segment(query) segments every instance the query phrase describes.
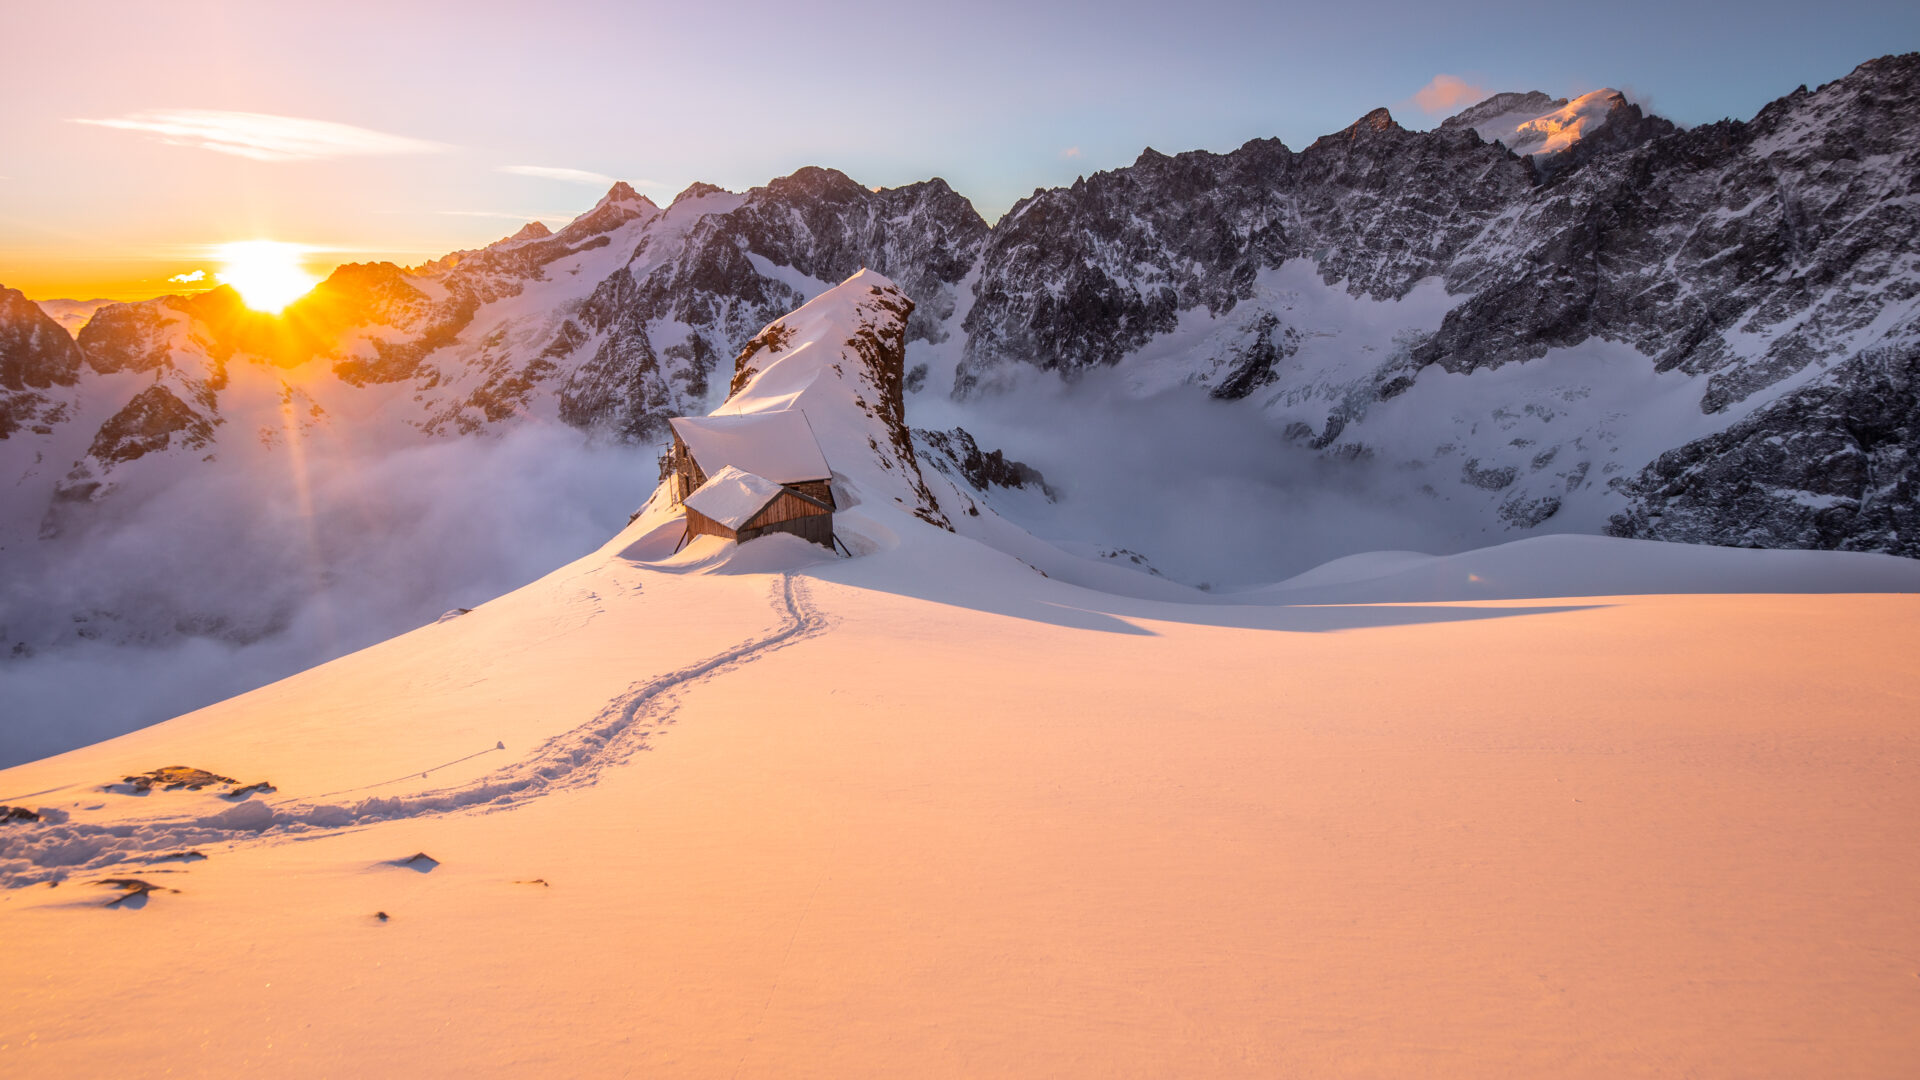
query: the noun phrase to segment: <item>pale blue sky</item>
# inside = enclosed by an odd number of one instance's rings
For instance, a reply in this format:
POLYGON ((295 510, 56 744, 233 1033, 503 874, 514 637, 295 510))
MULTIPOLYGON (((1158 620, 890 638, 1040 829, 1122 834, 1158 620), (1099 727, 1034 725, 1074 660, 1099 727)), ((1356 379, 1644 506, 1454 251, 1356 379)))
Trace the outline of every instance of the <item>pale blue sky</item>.
POLYGON ((1431 6, 1355 0, 1324 4, 1176 3, 777 4, 415 3, 329 3, 58 3, 8 14, 9 57, 0 74, 0 282, 33 276, 63 259, 189 259, 198 245, 262 236, 366 252, 431 254, 504 236, 521 216, 578 213, 605 186, 497 171, 525 164, 623 177, 662 203, 696 178, 739 190, 810 163, 838 167, 866 184, 895 185, 940 174, 992 219, 1030 190, 1133 161, 1141 148, 1227 150, 1254 136, 1277 136, 1297 148, 1383 104, 1410 128, 1437 123, 1412 97, 1442 73, 1488 90, 1537 89, 1564 95, 1613 84, 1652 100, 1655 110, 1687 125, 1748 115, 1798 84, 1833 80, 1870 57, 1920 48, 1920 3, 1869 2, 1715 4, 1636 0, 1578 6, 1507 2, 1431 6), (185 109, 244 111, 335 122, 436 144, 423 152, 262 161, 158 141, 140 129, 74 123, 185 109))

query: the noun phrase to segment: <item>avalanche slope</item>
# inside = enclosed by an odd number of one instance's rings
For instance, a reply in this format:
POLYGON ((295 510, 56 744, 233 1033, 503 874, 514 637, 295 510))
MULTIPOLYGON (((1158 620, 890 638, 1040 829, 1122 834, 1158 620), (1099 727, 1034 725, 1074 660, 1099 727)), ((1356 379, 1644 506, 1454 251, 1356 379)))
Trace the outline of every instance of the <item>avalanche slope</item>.
POLYGON ((1216 597, 1047 548, 915 458, 897 409, 908 302, 885 278, 862 272, 762 331, 739 360, 725 411, 803 408, 832 464, 846 559, 791 537, 688 543, 660 493, 604 548, 512 594, 254 692, 118 739, 0 772, 0 802, 38 816, 0 824, 0 925, 13 991, 0 1022, 0 1070, 13 1077, 105 1074, 158 1066, 189 1075, 568 1073, 662 1075, 1891 1075, 1920 1051, 1919 930, 1903 900, 1920 887, 1920 690, 1906 661, 1920 641, 1920 565, 1879 555, 1705 549, 1595 537, 1543 537, 1463 556, 1369 555, 1263 590, 1216 597), (124 779, 174 764, 233 778, 175 790, 124 779))

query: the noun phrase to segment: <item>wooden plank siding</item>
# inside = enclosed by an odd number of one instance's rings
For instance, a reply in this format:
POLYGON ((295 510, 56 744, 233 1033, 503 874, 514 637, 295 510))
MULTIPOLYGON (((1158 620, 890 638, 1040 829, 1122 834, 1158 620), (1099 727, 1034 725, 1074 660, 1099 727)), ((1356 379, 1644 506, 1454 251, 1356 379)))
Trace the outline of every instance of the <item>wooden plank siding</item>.
POLYGON ((672 445, 662 460, 663 479, 668 479, 671 505, 682 505, 686 497, 706 483, 707 476, 679 435, 675 432, 672 445))
POLYGON ((761 527, 741 529, 738 540, 744 542, 769 533, 778 532, 789 533, 831 549, 834 543, 832 514, 817 512, 811 516, 797 517, 761 527))
POLYGON ((689 540, 698 535, 713 535, 742 543, 770 533, 780 532, 789 533, 831 549, 834 545, 833 513, 795 495, 791 490, 784 490, 737 531, 689 506, 685 507, 687 536, 689 540))
POLYGON ((685 507, 687 533, 689 538, 700 535, 713 535, 732 540, 738 539, 736 532, 732 529, 690 507, 685 507))
POLYGON ((804 517, 816 516, 831 513, 789 492, 784 490, 765 507, 746 522, 741 528, 742 532, 804 517))
POLYGON ((815 480, 801 481, 785 485, 789 489, 822 502, 829 508, 838 509, 831 490, 831 482, 825 479, 815 480))

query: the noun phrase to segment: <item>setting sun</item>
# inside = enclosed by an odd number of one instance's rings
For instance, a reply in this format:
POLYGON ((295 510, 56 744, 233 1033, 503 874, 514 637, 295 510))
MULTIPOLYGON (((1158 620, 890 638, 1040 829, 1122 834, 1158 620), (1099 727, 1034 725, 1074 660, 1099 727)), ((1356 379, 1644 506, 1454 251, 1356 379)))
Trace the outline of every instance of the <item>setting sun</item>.
POLYGON ((222 264, 217 276, 221 282, 234 287, 248 307, 267 313, 277 313, 313 288, 319 279, 305 270, 303 261, 308 249, 297 244, 265 240, 232 242, 219 246, 215 253, 222 264))

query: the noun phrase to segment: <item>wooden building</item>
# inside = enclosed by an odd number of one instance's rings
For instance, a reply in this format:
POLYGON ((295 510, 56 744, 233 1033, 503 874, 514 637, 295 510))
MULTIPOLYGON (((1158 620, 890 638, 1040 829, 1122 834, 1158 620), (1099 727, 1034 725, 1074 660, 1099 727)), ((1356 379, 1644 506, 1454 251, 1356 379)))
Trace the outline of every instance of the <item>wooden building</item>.
POLYGON ((722 468, 684 499, 687 540, 700 535, 713 535, 743 543, 772 532, 790 533, 832 549, 834 545, 832 505, 805 492, 729 465, 722 468))
POLYGON ((730 467, 775 482, 834 510, 830 469, 803 412, 792 410, 670 419, 674 439, 660 459, 661 479, 666 482, 674 505, 684 504, 689 496, 723 468, 730 467))

